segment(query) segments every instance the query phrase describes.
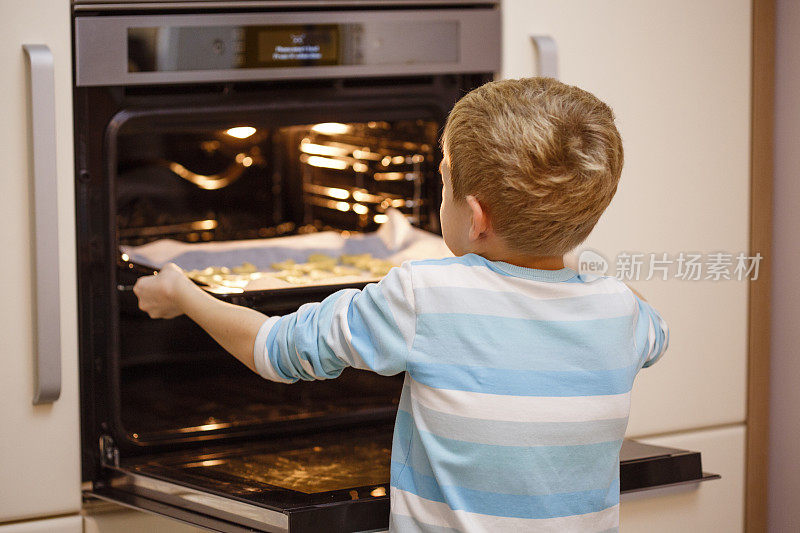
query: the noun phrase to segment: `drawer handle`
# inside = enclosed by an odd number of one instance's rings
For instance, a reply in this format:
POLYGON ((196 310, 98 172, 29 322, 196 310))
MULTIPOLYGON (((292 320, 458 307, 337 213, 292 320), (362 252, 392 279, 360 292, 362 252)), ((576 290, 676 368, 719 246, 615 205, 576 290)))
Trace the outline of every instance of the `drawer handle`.
POLYGON ((547 35, 531 35, 530 37, 534 46, 534 51, 538 68, 535 73, 536 76, 543 77, 549 77, 558 79, 558 49, 557 44, 551 36, 547 35))
POLYGON ((61 336, 60 313, 58 211, 55 112, 55 87, 53 54, 45 44, 22 45, 29 67, 29 97, 33 162, 35 230, 36 326, 35 369, 35 387, 33 404, 53 403, 59 398, 61 391, 61 336))

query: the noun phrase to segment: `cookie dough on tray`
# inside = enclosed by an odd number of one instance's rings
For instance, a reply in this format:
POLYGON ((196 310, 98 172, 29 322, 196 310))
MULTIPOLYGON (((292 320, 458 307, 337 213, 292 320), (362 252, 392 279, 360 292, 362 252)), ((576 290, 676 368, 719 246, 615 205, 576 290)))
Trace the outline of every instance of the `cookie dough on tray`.
POLYGON ((293 259, 271 264, 273 272, 259 271, 256 266, 248 262, 232 268, 222 267, 210 267, 200 270, 191 270, 186 273, 191 279, 213 288, 218 288, 261 290, 292 286, 354 281, 367 281, 382 277, 388 273, 391 268, 395 266, 392 262, 376 258, 370 254, 350 255, 342 255, 338 258, 323 254, 311 254, 305 263, 296 263, 293 259))

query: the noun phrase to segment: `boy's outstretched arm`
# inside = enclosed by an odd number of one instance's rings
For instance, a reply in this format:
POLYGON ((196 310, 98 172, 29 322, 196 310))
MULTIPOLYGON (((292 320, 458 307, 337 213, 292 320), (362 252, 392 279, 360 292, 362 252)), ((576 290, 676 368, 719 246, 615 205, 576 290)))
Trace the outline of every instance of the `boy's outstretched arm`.
POLYGON ((330 295, 321 302, 304 304, 297 312, 281 317, 270 317, 251 309, 221 302, 205 292, 188 279, 180 268, 169 263, 155 276, 140 278, 134 286, 134 292, 139 299, 139 307, 153 318, 171 318, 184 314, 196 322, 224 348, 256 373, 273 381, 289 383, 299 380, 328 379, 336 377, 348 366, 387 375, 396 374, 404 370, 415 331, 414 298, 409 269, 405 267, 394 268, 380 282, 367 285, 363 290, 345 289, 330 295))
POLYGON ((139 307, 152 318, 172 318, 185 314, 199 325, 207 332, 226 350, 253 371, 257 372, 254 361, 253 349, 256 336, 261 326, 267 318, 264 314, 249 308, 234 305, 220 301, 204 291, 187 278, 181 269, 170 262, 157 275, 140 278, 136 283, 133 290, 139 300, 139 307))

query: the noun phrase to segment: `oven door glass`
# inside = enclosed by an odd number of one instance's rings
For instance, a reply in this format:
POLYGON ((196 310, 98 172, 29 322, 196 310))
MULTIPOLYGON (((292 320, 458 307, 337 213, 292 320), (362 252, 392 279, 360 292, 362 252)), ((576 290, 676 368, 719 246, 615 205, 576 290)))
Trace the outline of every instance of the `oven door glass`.
POLYGON ((388 487, 392 426, 383 424, 355 430, 324 432, 274 441, 211 448, 125 460, 110 469, 110 479, 103 487, 96 486, 91 494, 97 497, 162 514, 212 530, 233 532, 246 531, 292 532, 297 533, 327 531, 372 531, 386 528, 389 514, 388 487))

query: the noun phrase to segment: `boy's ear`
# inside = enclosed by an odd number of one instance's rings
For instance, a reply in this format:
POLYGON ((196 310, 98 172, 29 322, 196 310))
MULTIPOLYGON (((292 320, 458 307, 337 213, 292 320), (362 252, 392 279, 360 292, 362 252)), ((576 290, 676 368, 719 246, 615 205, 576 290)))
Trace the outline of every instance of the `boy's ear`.
POLYGON ((467 195, 465 199, 471 211, 471 223, 469 235, 470 241, 476 241, 488 235, 492 229, 490 220, 487 211, 475 197, 471 195, 467 195))

